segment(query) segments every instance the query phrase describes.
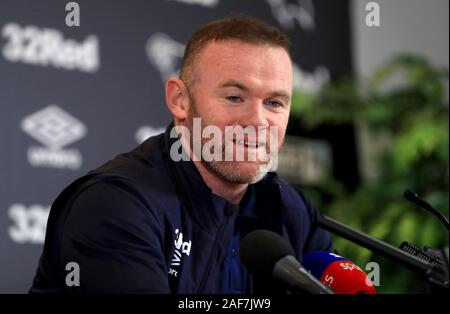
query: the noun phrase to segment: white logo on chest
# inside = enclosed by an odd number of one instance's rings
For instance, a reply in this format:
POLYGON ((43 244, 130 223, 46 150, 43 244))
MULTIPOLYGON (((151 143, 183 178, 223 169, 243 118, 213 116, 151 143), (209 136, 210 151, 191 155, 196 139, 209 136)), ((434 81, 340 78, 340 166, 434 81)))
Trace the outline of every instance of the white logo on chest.
POLYGON ((181 264, 182 260, 184 254, 188 256, 190 255, 191 247, 191 241, 183 241, 183 236, 182 231, 181 233, 179 229, 175 229, 175 238, 174 242, 175 248, 174 255, 173 255, 169 270, 169 274, 174 276, 177 277, 178 273, 178 269, 181 264))

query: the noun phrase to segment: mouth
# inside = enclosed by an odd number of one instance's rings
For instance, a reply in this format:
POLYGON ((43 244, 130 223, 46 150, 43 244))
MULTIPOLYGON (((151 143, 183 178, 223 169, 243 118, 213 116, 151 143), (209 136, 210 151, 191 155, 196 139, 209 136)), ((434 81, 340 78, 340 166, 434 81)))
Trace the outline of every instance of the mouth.
POLYGON ((233 139, 233 142, 234 144, 243 146, 247 148, 250 148, 257 149, 261 147, 265 147, 266 145, 266 143, 262 141, 255 141, 243 140, 239 140, 233 139))

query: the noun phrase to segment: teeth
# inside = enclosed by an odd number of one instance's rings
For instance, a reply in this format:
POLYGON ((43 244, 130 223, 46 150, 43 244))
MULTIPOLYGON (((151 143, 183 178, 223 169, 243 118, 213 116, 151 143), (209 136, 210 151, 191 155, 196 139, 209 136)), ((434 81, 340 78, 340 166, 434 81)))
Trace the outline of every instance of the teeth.
POLYGON ((236 140, 236 142, 235 140, 236 144, 249 146, 253 147, 257 147, 259 146, 258 143, 252 142, 248 142, 247 140, 241 141, 243 140, 236 140))

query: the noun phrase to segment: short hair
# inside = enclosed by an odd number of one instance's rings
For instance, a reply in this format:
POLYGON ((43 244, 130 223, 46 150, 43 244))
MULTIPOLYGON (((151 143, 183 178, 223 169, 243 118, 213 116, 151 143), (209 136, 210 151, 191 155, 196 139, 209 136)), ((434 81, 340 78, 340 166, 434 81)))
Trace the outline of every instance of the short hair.
POLYGON ((247 43, 258 45, 266 45, 283 48, 289 54, 289 49, 290 43, 288 37, 276 28, 268 25, 258 19, 243 13, 235 15, 211 22, 203 26, 193 33, 187 43, 181 65, 180 77, 188 87, 191 87, 193 82, 193 70, 195 63, 203 48, 209 43, 213 41, 238 40, 247 43))

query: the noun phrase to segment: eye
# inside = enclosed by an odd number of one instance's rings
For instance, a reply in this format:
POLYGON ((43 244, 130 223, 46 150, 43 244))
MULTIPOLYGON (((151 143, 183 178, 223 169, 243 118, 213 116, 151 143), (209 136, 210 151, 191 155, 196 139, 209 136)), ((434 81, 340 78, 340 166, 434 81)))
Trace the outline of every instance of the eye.
POLYGON ((265 101, 265 105, 266 105, 273 108, 280 108, 284 107, 284 104, 282 102, 275 100, 272 99, 265 101))
POLYGON ((225 99, 227 99, 229 102, 234 103, 238 103, 243 101, 243 100, 240 96, 236 96, 234 95, 232 96, 226 96, 225 99))

